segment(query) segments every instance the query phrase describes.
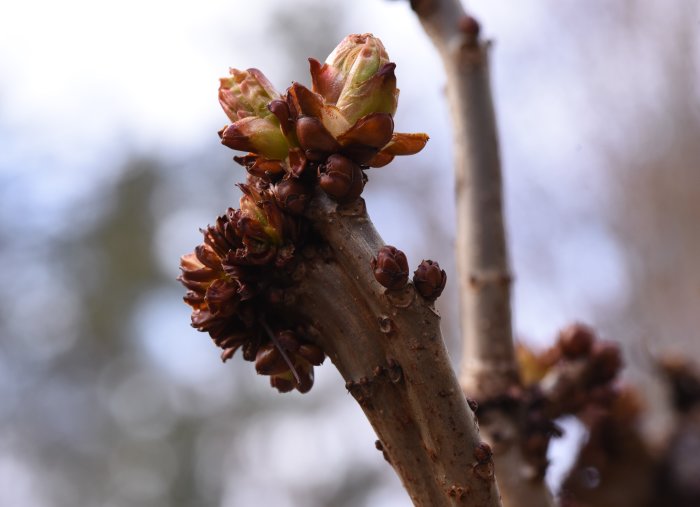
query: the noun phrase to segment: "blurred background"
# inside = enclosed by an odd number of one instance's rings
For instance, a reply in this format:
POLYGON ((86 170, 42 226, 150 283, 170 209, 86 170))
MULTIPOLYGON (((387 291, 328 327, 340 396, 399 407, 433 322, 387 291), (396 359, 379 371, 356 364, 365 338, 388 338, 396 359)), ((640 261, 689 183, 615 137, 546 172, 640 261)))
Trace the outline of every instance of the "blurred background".
MULTIPOLYGON (((317 369, 317 384, 308 395, 278 394, 239 357, 224 365, 209 338, 191 329, 183 289, 176 281, 179 257, 201 241, 198 230, 239 199, 234 184, 245 176, 215 134, 227 121, 217 102, 218 79, 229 67, 259 67, 281 91, 294 80, 309 84, 306 56, 323 60, 345 34, 371 32, 381 38, 396 64, 401 97, 396 120, 397 131, 426 131, 432 140, 421 154, 372 172, 365 193, 371 215, 385 240, 405 250, 413 266, 425 258, 437 259, 455 281, 451 138, 441 63, 406 2, 381 0, 213 1, 198 4, 160 0, 112 2, 26 0, 0 6, 0 342, 0 505, 9 507, 142 506, 409 506, 408 498, 373 444, 375 436, 330 363, 317 369)), ((558 329, 576 319, 594 325, 605 338, 620 341, 626 349, 629 379, 643 379, 653 353, 671 350, 697 355, 700 298, 700 11, 697 2, 524 0, 516 3, 475 0, 469 4, 493 45, 492 77, 501 138, 511 256, 516 276, 514 306, 516 331, 523 340, 542 348, 553 342, 558 329)), ((549 483, 557 486, 583 430, 565 421, 569 439, 553 447, 549 483)), ((440 303, 453 360, 459 361, 456 283, 449 283, 440 303)))

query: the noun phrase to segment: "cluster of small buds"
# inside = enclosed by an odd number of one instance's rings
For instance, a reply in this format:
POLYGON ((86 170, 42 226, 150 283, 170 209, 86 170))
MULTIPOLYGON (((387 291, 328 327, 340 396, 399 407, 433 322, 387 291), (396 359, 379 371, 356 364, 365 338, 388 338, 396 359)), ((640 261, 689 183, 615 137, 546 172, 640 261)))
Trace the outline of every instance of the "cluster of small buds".
POLYGON ((615 382, 622 366, 619 348, 614 344, 601 341, 590 327, 580 324, 574 324, 562 330, 555 345, 540 353, 536 353, 523 344, 518 344, 517 353, 522 387, 516 386, 507 394, 495 400, 479 400, 479 415, 492 408, 516 412, 520 427, 522 452, 532 467, 534 476, 542 477, 548 465, 547 452, 551 438, 562 436, 562 431, 555 421, 564 415, 574 415, 587 424, 600 414, 611 411, 619 392, 615 382))
POLYGON ((274 341, 261 346, 258 350, 255 361, 255 367, 257 372, 262 375, 269 375, 271 384, 281 392, 288 392, 295 388, 304 394, 313 386, 313 367, 321 364, 325 358, 323 351, 317 345, 303 341, 292 330, 283 330, 276 333, 273 337, 274 341))
POLYGON ((666 428, 667 434, 663 440, 656 439, 650 442, 641 430, 646 407, 641 392, 629 387, 620 389, 604 411, 600 410, 585 420, 589 435, 567 477, 562 484, 566 507, 583 507, 593 505, 614 505, 621 507, 655 506, 694 507, 700 504, 700 462, 698 455, 700 430, 700 373, 687 358, 665 357, 658 362, 658 371, 667 383, 670 406, 673 410, 673 424, 666 428))
MULTIPOLYGON (((393 246, 385 245, 378 252, 376 257, 371 260, 371 266, 376 280, 384 287, 391 290, 400 290, 408 284, 408 262, 404 253, 393 246)), ((431 260, 423 260, 414 273, 413 283, 417 292, 425 299, 430 302, 435 301, 441 294, 446 284, 446 272, 440 269, 439 264, 431 260)))
MULTIPOLYGON (((313 86, 311 90, 296 82, 283 94, 278 93, 264 75, 257 69, 240 70, 231 69, 229 77, 221 78, 219 101, 232 122, 219 132, 223 144, 235 150, 248 151, 248 155, 233 157, 252 174, 273 184, 283 178, 297 180, 294 195, 305 196, 310 194, 316 182, 333 199, 340 203, 352 202, 359 197, 367 180, 364 169, 387 165, 396 155, 412 155, 422 150, 428 139, 428 135, 395 133, 393 118, 398 102, 398 91, 394 74, 395 64, 391 62, 381 42, 370 34, 347 36, 323 64, 310 58, 310 68, 313 86)), ((295 200, 295 212, 302 211, 309 198, 295 200)))
MULTIPOLYGON (((306 393, 313 385, 313 368, 325 359, 323 351, 304 337, 304 326, 285 305, 285 291, 295 284, 292 273, 299 259, 296 254, 313 235, 304 214, 318 187, 339 204, 350 203, 360 197, 367 179, 365 169, 387 165, 395 156, 414 154, 422 150, 428 139, 428 135, 395 133, 393 117, 399 100, 394 68, 381 42, 370 34, 347 36, 333 51, 324 64, 310 58, 312 90, 296 82, 283 94, 278 93, 262 72, 256 69, 230 70, 230 75, 220 80, 219 101, 231 123, 218 132, 223 145, 247 153, 233 157, 248 173, 246 184, 239 185, 243 193, 239 209, 230 208, 203 232, 205 241, 191 253, 182 257, 180 281, 188 290, 184 300, 192 309, 192 326, 209 334, 227 361, 240 349, 245 360, 254 361, 258 373, 269 376, 272 386, 284 393, 293 389, 306 393)), ((391 283, 394 288, 407 283, 408 269, 404 255, 401 274, 394 273, 391 283)), ((381 255, 378 270, 388 278, 392 269, 381 255)))
POLYGON ((238 211, 231 208, 212 225, 203 230, 204 243, 195 248, 195 252, 182 256, 180 281, 188 288, 184 301, 192 307, 192 325, 200 331, 209 333, 216 345, 223 349, 221 356, 225 362, 240 349, 245 360, 255 361, 258 372, 270 376, 271 385, 284 393, 294 388, 302 392, 308 391, 313 383, 313 366, 321 364, 325 356, 321 349, 303 339, 300 334, 282 329, 273 332, 267 320, 279 325, 283 320, 276 313, 280 306, 280 298, 276 296, 289 281, 289 272, 293 264, 295 249, 300 246, 305 236, 303 222, 282 211, 271 190, 258 188, 252 185, 240 185, 243 193, 238 211))

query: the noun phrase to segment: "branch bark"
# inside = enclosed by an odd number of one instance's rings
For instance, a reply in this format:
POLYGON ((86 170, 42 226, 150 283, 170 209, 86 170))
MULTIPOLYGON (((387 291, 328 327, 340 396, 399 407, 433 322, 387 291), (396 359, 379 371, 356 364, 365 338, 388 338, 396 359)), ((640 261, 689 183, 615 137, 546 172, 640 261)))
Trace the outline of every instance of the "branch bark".
MULTIPOLYGON (((510 301, 511 274, 509 269, 503 217, 502 182, 496 124, 489 77, 489 43, 479 40, 479 24, 466 13, 459 0, 411 0, 411 5, 441 57, 446 70, 448 99, 452 116, 454 136, 457 213, 457 264, 460 282, 461 327, 463 348, 460 382, 465 392, 476 399, 490 401, 499 399, 521 384, 516 363, 513 342, 510 301)), ((480 423, 485 438, 493 444, 504 505, 511 507, 552 505, 551 495, 542 480, 534 480, 519 445, 521 431, 512 413, 492 408, 485 414, 480 413, 480 423)))
POLYGON ((295 306, 309 322, 312 336, 322 347, 345 379, 347 388, 360 405, 379 437, 377 445, 400 477, 414 504, 418 506, 452 506, 495 507, 501 505, 490 456, 481 442, 474 414, 469 407, 450 364, 439 327, 440 319, 433 306, 418 295, 411 284, 398 291, 385 290, 374 278, 369 262, 384 244, 367 216, 362 198, 349 207, 337 205, 320 192, 314 197, 308 214, 326 244, 322 248, 313 247, 303 253, 309 261, 301 264, 295 276, 299 282, 291 295, 295 306))
POLYGON ((501 171, 495 117, 490 88, 488 52, 490 43, 478 40, 478 23, 466 13, 458 0, 413 0, 413 6, 442 59, 446 70, 448 94, 454 133, 457 210, 457 256, 461 293, 461 319, 464 351, 460 380, 466 391, 477 398, 498 396, 506 392, 510 386, 519 383, 512 338, 510 296, 511 279, 504 230, 501 171))

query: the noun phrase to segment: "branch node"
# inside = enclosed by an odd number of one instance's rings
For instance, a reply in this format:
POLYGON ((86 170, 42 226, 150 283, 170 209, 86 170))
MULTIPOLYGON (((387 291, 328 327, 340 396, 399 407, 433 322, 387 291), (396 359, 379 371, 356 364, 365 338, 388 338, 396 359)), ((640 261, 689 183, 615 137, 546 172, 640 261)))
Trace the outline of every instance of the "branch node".
POLYGON ((510 286, 513 280, 512 276, 509 272, 498 269, 493 270, 484 270, 477 272, 472 272, 469 276, 469 281, 470 287, 477 290, 489 285, 502 286, 510 286))
POLYGON ((367 217, 365 199, 360 198, 348 204, 342 204, 337 207, 337 211, 338 215, 349 217, 356 217, 359 222, 366 222, 368 221, 367 217))
POLYGON ((387 366, 386 370, 388 374, 390 381, 395 384, 402 382, 403 378, 403 371, 399 363, 395 360, 390 358, 387 363, 387 366))
POLYGON ((391 461, 388 454, 381 441, 376 439, 375 444, 375 448, 381 452, 382 452, 383 457, 387 463, 391 464, 391 461))
POLYGON ((398 308, 407 308, 413 303, 416 294, 413 285, 409 283, 404 288, 397 290, 391 290, 387 289, 385 292, 386 297, 392 305, 398 308))
POLYGON ((469 487, 460 485, 451 485, 448 491, 448 495, 461 501, 465 498, 469 491, 469 487))
POLYGON ((346 388, 348 391, 363 408, 370 410, 374 408, 371 398, 372 398, 372 380, 366 377, 363 377, 356 381, 351 380, 346 382, 346 388))
POLYGON ((468 14, 466 14, 459 19, 458 26, 459 31, 463 33, 465 38, 464 43, 465 47, 469 47, 474 48, 478 47, 479 36, 481 27, 479 23, 475 18, 468 14))
POLYGON ((486 442, 481 442, 474 448, 474 457, 477 461, 473 466, 473 471, 476 476, 483 480, 494 480, 494 466, 492 458, 493 454, 490 446, 486 442))
POLYGON ((394 324, 390 317, 386 315, 380 315, 378 318, 379 328, 382 333, 389 335, 391 335, 394 330, 394 324))

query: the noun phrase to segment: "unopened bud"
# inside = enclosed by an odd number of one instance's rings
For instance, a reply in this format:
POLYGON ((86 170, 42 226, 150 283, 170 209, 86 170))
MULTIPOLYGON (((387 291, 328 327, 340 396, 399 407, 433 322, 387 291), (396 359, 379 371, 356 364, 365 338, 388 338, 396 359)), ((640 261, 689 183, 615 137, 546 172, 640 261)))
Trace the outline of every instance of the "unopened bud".
POLYGON ((258 374, 265 375, 275 375, 283 373, 289 370, 289 368, 284 358, 274 344, 269 343, 259 348, 255 360, 255 367, 258 374))
POLYGON ((235 122, 245 117, 254 116, 264 118, 271 114, 267 107, 271 101, 279 99, 279 95, 272 85, 262 72, 257 69, 252 68, 245 71, 241 71, 237 69, 230 69, 230 77, 220 78, 219 98, 220 104, 231 121, 235 122))
POLYGON ((276 335, 276 339, 279 345, 283 350, 291 355, 297 352, 301 344, 297 336, 293 331, 289 330, 279 331, 276 335))
POLYGON ((568 359, 575 359, 587 356, 591 351, 595 337, 594 331, 589 327, 579 323, 575 323, 562 330, 559 335, 558 344, 560 350, 563 356, 568 359))
POLYGON ((314 91, 321 94, 328 103, 336 103, 344 89, 355 87, 369 79, 378 72, 381 67, 389 62, 389 57, 380 40, 370 34, 351 34, 344 38, 328 57, 323 65, 314 60, 310 60, 314 91))
POLYGON ((352 202, 359 197, 364 186, 364 179, 361 168, 351 160, 341 155, 335 154, 329 157, 324 165, 319 167, 319 185, 330 197, 340 203, 352 202))
POLYGON ((398 290, 406 286, 408 282, 408 263, 405 254, 393 246, 386 245, 379 250, 377 257, 372 259, 371 266, 376 280, 383 286, 389 289, 398 290))
POLYGON ((336 140, 324 126, 319 119, 308 116, 302 116, 296 122, 296 132, 298 140, 308 159, 316 161, 322 160, 331 153, 338 151, 340 146, 336 140))
POLYGON ((279 160, 272 160, 253 154, 249 154, 242 156, 234 156, 234 161, 245 167, 248 173, 255 177, 260 178, 266 181, 274 181, 284 174, 284 167, 279 160))
POLYGON ((612 380, 619 372, 623 364, 619 347, 612 343, 596 342, 593 347, 591 354, 591 378, 596 383, 604 383, 612 380))
POLYGON ((440 296, 446 284, 446 274, 444 270, 441 270, 439 264, 431 260, 423 260, 414 273, 413 282, 419 294, 429 301, 434 301, 440 296))
POLYGON ((491 448, 486 442, 481 442, 475 446, 474 451, 474 457, 478 463, 485 463, 491 460, 493 454, 491 448))
POLYGON ((286 177, 273 187, 273 192, 278 203, 283 209, 290 213, 297 215, 301 215, 304 211, 311 197, 309 190, 299 179, 295 178, 286 177))
POLYGON ((281 393, 291 392, 297 385, 296 380, 289 371, 286 375, 274 375, 270 377, 270 385, 276 389, 281 393))
POLYGON ((271 159, 282 160, 286 158, 289 148, 285 137, 275 121, 253 116, 249 116, 227 126, 219 132, 222 144, 232 149, 257 153, 271 159))

